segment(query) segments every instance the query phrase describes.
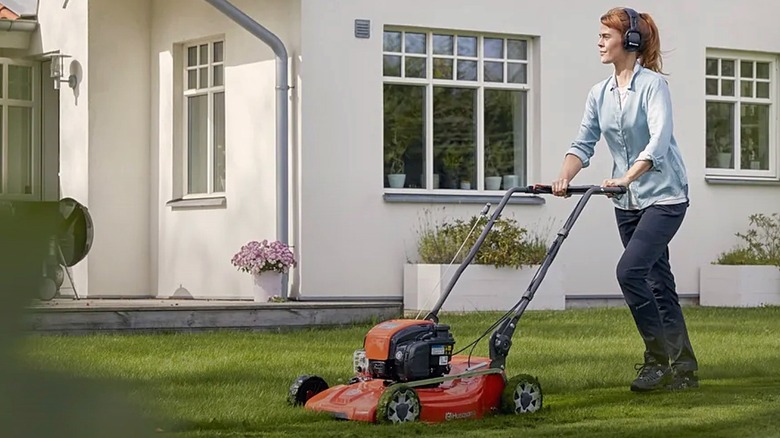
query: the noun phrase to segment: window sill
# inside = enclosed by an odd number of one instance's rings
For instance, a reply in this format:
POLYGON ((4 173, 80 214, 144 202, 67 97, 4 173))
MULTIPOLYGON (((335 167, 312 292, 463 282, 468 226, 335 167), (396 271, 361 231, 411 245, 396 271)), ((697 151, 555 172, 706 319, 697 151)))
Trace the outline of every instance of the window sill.
MULTIPOLYGON (((395 192, 390 193, 386 192, 383 196, 384 202, 395 203, 425 203, 458 204, 483 204, 487 203, 498 204, 503 197, 503 193, 497 194, 486 193, 464 194, 427 192, 421 193, 405 192, 401 193, 395 192)), ((509 199, 508 204, 521 205, 541 205, 545 204, 545 199, 539 196, 517 194, 509 199)))
POLYGON ((214 208, 226 208, 226 196, 204 196, 202 197, 192 197, 175 199, 168 202, 165 204, 175 210, 180 209, 214 208))
POLYGON ((772 177, 735 176, 705 175, 705 180, 708 184, 721 185, 780 185, 780 181, 778 178, 772 177))

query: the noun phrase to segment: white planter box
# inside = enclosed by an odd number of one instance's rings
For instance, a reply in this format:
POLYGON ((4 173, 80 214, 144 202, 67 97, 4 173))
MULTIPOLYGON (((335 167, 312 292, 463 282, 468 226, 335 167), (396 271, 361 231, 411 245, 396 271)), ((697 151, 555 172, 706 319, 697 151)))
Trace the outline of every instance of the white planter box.
POLYGON ((739 265, 711 265, 703 266, 700 270, 700 294, 699 301, 701 306, 746 307, 755 307, 765 305, 780 305, 780 268, 775 266, 739 265))
MULTIPOLYGON (((464 271, 443 306, 442 311, 466 312, 471 311, 506 311, 519 301, 528 288, 539 266, 525 266, 519 269, 509 268, 496 268, 490 265, 469 265, 464 271)), ((410 311, 431 310, 438 300, 457 269, 457 265, 452 265, 444 278, 445 273, 448 269, 447 265, 429 264, 405 264, 404 269, 404 309, 410 311)), ((539 288, 528 306, 528 310, 554 309, 560 310, 565 308, 565 294, 563 290, 561 274, 553 265, 549 269, 539 288)))

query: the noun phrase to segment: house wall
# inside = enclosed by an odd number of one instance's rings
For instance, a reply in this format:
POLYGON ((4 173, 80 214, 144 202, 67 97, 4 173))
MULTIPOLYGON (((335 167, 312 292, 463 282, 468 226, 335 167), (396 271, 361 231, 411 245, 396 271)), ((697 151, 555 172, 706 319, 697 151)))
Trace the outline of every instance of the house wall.
MULTIPOLYGON (((301 104, 300 212, 298 218, 300 270, 299 293, 306 298, 341 297, 401 297, 402 271, 407 258, 415 259, 415 234, 423 208, 438 210, 444 206, 448 217, 464 217, 478 213, 482 205, 388 203, 383 200, 382 165, 382 30, 385 24, 528 35, 536 37, 536 80, 532 84, 536 101, 531 120, 535 135, 531 150, 537 158, 532 164, 530 182, 549 183, 556 177, 564 154, 578 130, 588 89, 611 73, 611 66, 600 65, 596 46, 600 15, 615 5, 607 1, 574 2, 559 0, 538 3, 529 11, 519 1, 497 0, 479 2, 445 0, 376 2, 303 0, 301 12, 301 82, 305 84, 301 104), (371 39, 356 39, 353 34, 354 19, 371 19, 371 39)), ((674 107, 675 133, 688 167, 692 202, 688 217, 670 248, 679 293, 698 293, 698 269, 737 242, 733 234, 746 226, 749 212, 779 210, 779 186, 717 185, 704 181, 705 99, 704 92, 705 46, 780 52, 780 29, 773 25, 771 10, 780 12, 780 6, 769 0, 755 0, 737 3, 724 0, 707 1, 637 0, 632 7, 651 13, 659 24, 674 107), (761 29, 762 33, 726 31, 735 27, 761 29)), ((567 294, 620 294, 613 272, 622 251, 610 201, 599 197, 590 202, 555 261, 566 274, 563 284, 567 294)), ((577 199, 547 198, 544 205, 512 205, 505 211, 530 227, 550 225, 550 232, 557 232, 577 199)), ((577 177, 574 184, 598 184, 610 174, 611 158, 602 141, 590 167, 577 177)), ((518 285, 518 296, 526 285, 518 285)))
MULTIPOLYGON (((154 0, 152 4, 151 47, 152 107, 151 140, 153 150, 151 180, 156 187, 151 196, 153 271, 156 282, 154 289, 159 297, 251 298, 251 277, 232 266, 229 260, 249 240, 275 239, 276 235, 275 192, 275 57, 270 47, 234 23, 205 1, 171 0, 154 0), (176 48, 187 41, 221 35, 225 38, 226 157, 227 164, 225 206, 176 208, 165 204, 182 196, 181 160, 183 156, 182 136, 177 119, 181 118, 181 93, 175 88, 182 72, 176 48)), ((291 55, 299 51, 298 34, 300 15, 298 2, 279 0, 250 1, 242 0, 231 3, 281 38, 291 55)))
POLYGON ((150 119, 149 112, 150 81, 149 36, 151 3, 147 0, 129 2, 112 0, 89 0, 89 45, 90 61, 86 70, 91 79, 89 86, 89 205, 95 225, 93 246, 90 253, 90 281, 89 296, 151 296, 151 284, 149 256, 150 224, 149 218, 150 202, 150 119))

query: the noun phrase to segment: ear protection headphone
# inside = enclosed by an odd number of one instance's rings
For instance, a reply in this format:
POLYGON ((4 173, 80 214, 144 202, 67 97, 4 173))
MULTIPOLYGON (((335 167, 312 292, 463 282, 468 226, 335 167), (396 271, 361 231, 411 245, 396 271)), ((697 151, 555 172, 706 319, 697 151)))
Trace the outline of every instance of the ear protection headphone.
POLYGON ((624 36, 624 50, 631 52, 637 52, 641 48, 642 40, 638 25, 639 15, 636 11, 630 8, 623 8, 629 18, 629 27, 624 36))

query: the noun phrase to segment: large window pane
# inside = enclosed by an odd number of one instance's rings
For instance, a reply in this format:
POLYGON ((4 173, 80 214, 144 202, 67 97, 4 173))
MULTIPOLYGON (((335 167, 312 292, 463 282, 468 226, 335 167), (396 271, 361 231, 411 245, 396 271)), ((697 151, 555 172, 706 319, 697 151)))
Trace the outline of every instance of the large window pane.
POLYGON ((485 165, 486 189, 491 190, 498 189, 499 184, 505 189, 515 186, 526 184, 527 107, 527 93, 522 91, 486 89, 484 94, 485 152, 485 165))
POLYGON ((207 193, 207 178, 208 140, 207 136, 208 110, 208 98, 206 94, 198 96, 188 97, 188 118, 187 122, 188 136, 187 156, 188 162, 188 177, 187 192, 191 194, 196 193, 207 193))
POLYGON ((9 75, 8 88, 9 88, 8 93, 10 99, 16 99, 30 101, 32 100, 32 67, 26 66, 9 65, 8 68, 9 75))
POLYGON ((741 152, 741 165, 742 169, 760 170, 769 170, 769 105, 751 104, 741 104, 741 128, 740 132, 741 152))
POLYGON ((707 102, 706 107, 706 157, 707 167, 712 168, 733 168, 732 160, 734 149, 734 104, 723 102, 707 102))
POLYGON ((213 161, 214 165, 213 172, 213 191, 218 192, 225 192, 226 162, 225 135, 225 110, 224 93, 214 93, 214 106, 213 113, 214 125, 213 129, 214 145, 214 154, 213 161))
POLYGON ((425 179, 425 87, 419 86, 384 84, 384 163, 385 187, 400 188, 400 187, 417 188, 424 187, 425 179))
POLYGON ((8 175, 5 193, 10 194, 32 194, 32 165, 33 161, 32 152, 32 109, 28 107, 8 107, 8 146, 7 150, 8 164, 7 169, 8 175))
POLYGON ((433 120, 434 188, 462 189, 476 189, 476 176, 477 112, 477 90, 469 88, 434 87, 433 120))

